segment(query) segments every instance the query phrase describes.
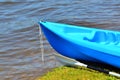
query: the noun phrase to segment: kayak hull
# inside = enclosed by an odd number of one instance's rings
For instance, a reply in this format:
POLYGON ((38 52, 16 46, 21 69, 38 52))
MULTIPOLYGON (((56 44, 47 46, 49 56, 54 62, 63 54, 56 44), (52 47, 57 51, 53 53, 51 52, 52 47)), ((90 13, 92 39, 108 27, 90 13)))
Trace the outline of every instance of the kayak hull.
MULTIPOLYGON (((118 51, 114 54, 113 55, 114 49, 113 51, 109 51, 108 47, 113 45, 108 45, 106 44, 111 42, 109 41, 105 42, 105 44, 104 45, 105 38, 101 39, 101 36, 105 37, 103 33, 101 35, 101 32, 107 32, 108 31, 100 30, 99 32, 99 29, 85 28, 84 29, 74 26, 70 25, 57 23, 47 22, 40 22, 40 25, 47 39, 53 48, 60 54, 67 57, 77 60, 93 62, 101 63, 110 65, 115 67, 120 68, 120 60, 119 51, 118 51), (91 38, 92 35, 92 40, 91 38), (65 27, 66 25, 67 27, 65 27), (82 36, 81 34, 82 32, 82 36), (100 34, 100 38, 99 36, 100 34), (69 27, 70 26, 70 29, 69 27), (65 29, 62 29, 63 28, 65 29), (98 33, 95 33, 96 32, 98 33), (79 34, 81 35, 78 35, 79 34), (91 36, 88 36, 89 35, 91 36), (84 36, 86 37, 83 37, 84 36), (110 53, 111 52, 113 53, 110 53)), ((116 44, 119 42, 115 42, 116 44)), ((109 40, 114 40, 112 39, 111 39, 109 40)), ((109 48, 111 49, 113 47, 109 48)))

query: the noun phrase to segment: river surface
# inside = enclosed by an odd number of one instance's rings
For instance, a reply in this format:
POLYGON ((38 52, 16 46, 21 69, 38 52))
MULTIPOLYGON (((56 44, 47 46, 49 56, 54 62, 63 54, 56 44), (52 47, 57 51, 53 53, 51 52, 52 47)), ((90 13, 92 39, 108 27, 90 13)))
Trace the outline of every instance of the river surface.
POLYGON ((42 20, 47 21, 57 22, 76 25, 82 25, 90 27, 94 27, 103 29, 107 29, 120 31, 120 0, 0 0, 0 80, 34 80, 35 78, 44 74, 52 68, 56 67, 60 65, 55 59, 53 55, 54 51, 50 46, 44 37, 44 40, 43 38, 44 50, 45 48, 44 56, 45 62, 42 61, 40 48, 39 30, 38 21, 42 20))

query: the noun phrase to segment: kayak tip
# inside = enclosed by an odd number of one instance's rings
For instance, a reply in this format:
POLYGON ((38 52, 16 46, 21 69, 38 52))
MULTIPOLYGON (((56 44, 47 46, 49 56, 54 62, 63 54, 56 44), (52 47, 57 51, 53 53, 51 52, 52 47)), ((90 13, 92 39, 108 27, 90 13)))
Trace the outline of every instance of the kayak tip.
POLYGON ((41 21, 38 22, 43 23, 47 22, 45 21, 39 20, 41 21))

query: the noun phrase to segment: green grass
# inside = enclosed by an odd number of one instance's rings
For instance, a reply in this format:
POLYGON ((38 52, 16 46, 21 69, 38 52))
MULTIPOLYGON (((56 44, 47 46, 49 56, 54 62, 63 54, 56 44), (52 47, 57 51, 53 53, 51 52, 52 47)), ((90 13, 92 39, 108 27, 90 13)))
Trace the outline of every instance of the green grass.
POLYGON ((78 68, 72 67, 67 67, 63 66, 63 67, 56 68, 54 69, 50 72, 49 72, 42 77, 39 77, 35 80, 120 80, 120 79, 116 78, 117 77, 110 76, 106 74, 102 73, 89 69, 81 67, 76 67, 78 68))

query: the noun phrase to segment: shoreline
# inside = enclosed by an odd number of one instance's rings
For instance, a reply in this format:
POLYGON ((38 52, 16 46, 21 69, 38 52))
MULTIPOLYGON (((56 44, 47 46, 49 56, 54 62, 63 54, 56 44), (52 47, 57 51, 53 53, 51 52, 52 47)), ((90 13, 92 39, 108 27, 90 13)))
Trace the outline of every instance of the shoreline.
POLYGON ((36 80, 94 80, 92 79, 97 80, 119 80, 119 78, 105 74, 97 71, 82 67, 72 67, 60 66, 62 67, 58 67, 51 70, 49 72, 45 74, 41 77, 41 76, 35 79, 36 80))

